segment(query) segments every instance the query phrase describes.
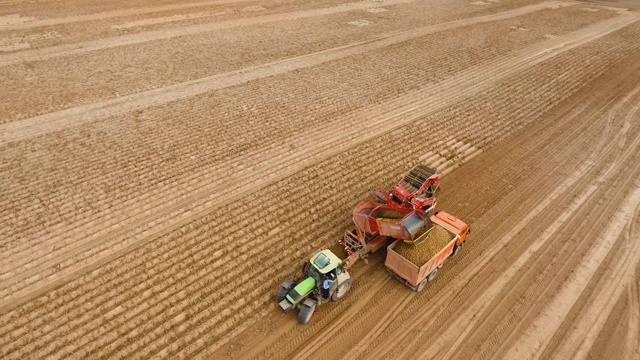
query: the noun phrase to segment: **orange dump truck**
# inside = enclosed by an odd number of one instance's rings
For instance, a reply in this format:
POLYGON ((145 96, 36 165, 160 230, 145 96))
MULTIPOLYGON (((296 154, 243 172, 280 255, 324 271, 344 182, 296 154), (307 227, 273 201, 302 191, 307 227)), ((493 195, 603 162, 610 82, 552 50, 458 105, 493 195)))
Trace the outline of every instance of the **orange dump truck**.
POLYGON ((470 230, 467 224, 455 217, 445 212, 440 212, 430 217, 433 226, 414 241, 397 240, 388 246, 385 264, 391 274, 406 285, 416 291, 421 291, 427 283, 433 280, 437 272, 447 258, 456 256, 464 243, 470 230))

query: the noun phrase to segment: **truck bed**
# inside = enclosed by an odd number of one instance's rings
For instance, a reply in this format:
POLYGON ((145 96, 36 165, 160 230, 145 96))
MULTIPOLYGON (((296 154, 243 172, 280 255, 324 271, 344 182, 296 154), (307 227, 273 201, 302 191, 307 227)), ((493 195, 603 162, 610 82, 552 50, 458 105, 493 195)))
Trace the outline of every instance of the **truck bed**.
POLYGON ((464 242, 469 232, 468 225, 446 212, 439 212, 429 218, 434 225, 424 241, 418 245, 405 243, 401 240, 397 240, 388 246, 385 265, 390 273, 399 280, 419 292, 429 280, 429 275, 434 273, 453 252, 455 246, 464 242))
POLYGON ((444 262, 452 252, 455 244, 460 237, 440 225, 435 224, 431 231, 429 238, 417 246, 412 244, 405 243, 401 240, 397 240, 387 248, 387 256, 385 261, 385 265, 392 274, 407 285, 417 291, 420 283, 426 280, 427 276, 444 262))
POLYGON ((443 249, 453 239, 455 235, 438 225, 433 225, 428 234, 426 240, 418 245, 407 243, 400 241, 394 246, 393 250, 403 257, 419 267, 423 265, 443 249))

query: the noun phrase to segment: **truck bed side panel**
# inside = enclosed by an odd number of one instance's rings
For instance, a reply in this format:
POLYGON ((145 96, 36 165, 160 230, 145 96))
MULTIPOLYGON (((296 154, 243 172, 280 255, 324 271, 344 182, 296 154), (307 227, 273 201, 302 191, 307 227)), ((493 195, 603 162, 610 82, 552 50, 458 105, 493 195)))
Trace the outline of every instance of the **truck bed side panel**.
POLYGON ((389 246, 387 256, 385 262, 385 266, 399 276, 404 279, 408 281, 413 286, 417 285, 417 280, 419 276, 420 269, 415 265, 394 251, 391 244, 391 246, 389 246))
POLYGON ((423 279, 437 267, 444 263, 445 260, 449 257, 452 252, 458 238, 458 235, 448 243, 446 247, 442 249, 439 253, 421 267, 420 270, 418 282, 422 281, 423 279))

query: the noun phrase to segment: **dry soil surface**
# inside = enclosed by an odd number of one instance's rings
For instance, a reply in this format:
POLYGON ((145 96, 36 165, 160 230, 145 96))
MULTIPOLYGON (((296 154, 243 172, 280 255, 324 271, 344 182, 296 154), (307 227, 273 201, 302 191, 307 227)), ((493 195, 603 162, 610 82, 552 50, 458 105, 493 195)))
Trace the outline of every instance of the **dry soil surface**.
POLYGON ((465 358, 640 358, 640 42, 640 14, 627 1, 593 2, 518 0, 299 0, 192 0, 186 1, 0 0, 0 359, 51 358, 215 358, 465 358), (418 162, 439 169, 444 187, 438 207, 461 218, 474 229, 459 256, 447 262, 423 293, 414 293, 387 274, 381 252, 352 267, 353 288, 343 301, 319 306, 308 326, 298 325, 294 314, 280 314, 274 299, 278 283, 300 271, 300 256, 334 245, 350 224, 350 210, 374 188, 389 187, 418 162))

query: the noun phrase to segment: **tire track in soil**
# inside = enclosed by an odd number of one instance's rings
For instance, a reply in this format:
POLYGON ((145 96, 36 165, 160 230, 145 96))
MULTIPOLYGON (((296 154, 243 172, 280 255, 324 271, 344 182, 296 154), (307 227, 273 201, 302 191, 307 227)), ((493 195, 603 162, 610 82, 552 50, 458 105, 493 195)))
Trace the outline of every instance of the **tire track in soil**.
MULTIPOLYGON (((534 286, 527 290, 523 301, 518 303, 516 307, 511 307, 508 316, 497 325, 498 330, 490 334, 489 341, 477 340, 468 344, 479 343, 483 344, 482 351, 479 356, 483 357, 490 356, 487 354, 500 354, 503 350, 500 339, 506 336, 508 341, 510 335, 515 335, 521 333, 520 329, 531 321, 531 317, 536 315, 532 311, 539 306, 543 306, 553 297, 553 293, 563 280, 561 277, 566 277, 571 270, 577 260, 571 259, 571 262, 561 265, 560 269, 553 269, 547 268, 543 271, 542 275, 538 275, 529 270, 528 277, 542 276, 543 278, 535 279, 534 286), (551 278, 551 280, 544 279, 544 277, 551 278)), ((558 254, 558 257, 566 258, 574 254, 584 253, 588 247, 592 245, 594 231, 598 230, 591 227, 589 231, 585 236, 592 241, 586 241, 576 246, 569 244, 565 244, 558 249, 552 248, 545 250, 533 266, 538 267, 549 261, 543 257, 558 254)), ((521 279, 516 283, 521 285, 526 283, 526 279, 521 279)), ((552 261, 552 265, 556 265, 556 261, 552 261)), ((603 218, 597 220, 603 222, 603 218)), ((481 334, 479 329, 476 333, 481 334)), ((503 354, 494 356, 505 356, 503 354)), ((514 297, 518 295, 508 295, 514 297)), ((470 344, 467 349, 471 348, 470 344)))
MULTIPOLYGON (((141 240, 129 239, 127 245, 111 252, 111 254, 73 273, 78 274, 100 265, 150 241, 155 238, 178 228, 210 211, 212 205, 198 206, 204 210, 185 213, 179 210, 185 206, 212 194, 216 194, 216 204, 224 204, 245 194, 255 188, 288 176, 296 172, 303 166, 309 166, 380 135, 394 130, 429 112, 455 103, 464 98, 489 88, 502 79, 510 77, 527 68, 551 58, 563 52, 610 33, 637 20, 636 16, 625 16, 608 21, 603 22, 574 33, 560 40, 554 39, 551 50, 541 50, 551 43, 539 44, 517 54, 501 60, 498 64, 494 63, 482 66, 450 81, 446 81, 438 85, 446 88, 413 94, 414 98, 403 98, 410 105, 398 108, 397 103, 387 104, 392 110, 374 108, 375 113, 385 114, 377 120, 370 119, 366 131, 358 127, 351 132, 343 131, 340 137, 335 137, 328 143, 317 143, 275 164, 269 164, 252 172, 255 176, 248 176, 240 180, 243 184, 239 186, 238 181, 206 192, 197 193, 169 208, 157 211, 150 219, 143 219, 122 230, 111 233, 108 237, 79 246, 63 255, 42 263, 24 273, 2 282, 0 287, 6 289, 9 285, 38 273, 43 269, 94 248, 100 244, 108 242, 128 230, 138 228, 146 223, 163 221, 159 217, 173 218, 175 222, 152 237, 146 237, 141 240), (238 189, 230 199, 217 195, 231 188, 238 189), (268 174, 276 165, 287 172, 275 173, 271 179, 268 174), (500 74, 485 80, 479 80, 492 72, 500 74), (318 155, 309 157, 309 153, 313 154, 314 148, 321 151, 318 155), (298 168, 288 168, 284 165, 296 163, 298 168), (435 109, 429 109, 429 105, 436 103, 439 107, 435 109), (176 213, 184 214, 178 220, 174 217, 176 213), (352 140, 348 143, 342 140, 347 138, 352 140), (329 150, 322 152, 323 147, 329 150), (401 121, 398 117, 406 117, 401 121), (466 89, 461 93, 460 88, 466 89)), ((0 311, 12 308, 29 299, 58 286, 74 276, 69 277, 58 273, 56 281, 50 283, 27 296, 25 292, 11 291, 13 298, 0 311)))
MULTIPOLYGON (((359 317, 348 322, 349 330, 345 331, 341 329, 340 334, 352 344, 351 348, 344 356, 344 358, 354 358, 372 343, 386 327, 390 320, 396 318, 417 295, 415 292, 408 292, 406 288, 400 284, 395 284, 392 289, 385 289, 385 293, 394 297, 389 301, 380 303, 375 307, 367 306, 368 316, 359 317), (369 323, 376 324, 369 331, 363 333, 362 329, 366 329, 369 323), (393 308, 387 305, 391 301, 396 304, 393 308), (398 292, 404 292, 400 298, 395 294, 398 292), (379 315, 378 319, 373 315, 379 315)), ((294 359, 306 359, 313 354, 317 354, 322 358, 329 358, 335 350, 327 347, 323 347, 326 339, 331 337, 331 333, 323 332, 306 344, 302 350, 295 354, 294 359)), ((391 282, 395 280, 388 276, 391 282)))
POLYGON ((386 274, 385 273, 385 275, 386 275, 386 274))
MULTIPOLYGON (((640 277, 638 274, 638 269, 640 269, 640 264, 636 268, 635 279, 630 284, 628 290, 629 304, 628 308, 629 314, 627 331, 627 335, 625 339, 624 356, 626 358, 631 358, 635 356, 640 356, 640 288, 638 284, 640 281, 640 277)), ((634 227, 638 228, 640 226, 637 221, 634 227)))
MULTIPOLYGON (((146 172, 145 176, 137 180, 141 182, 154 180, 154 175, 158 177, 163 176, 162 186, 146 193, 142 196, 131 197, 123 193, 118 196, 112 195, 113 200, 109 202, 111 214, 106 217, 94 214, 76 220, 74 226, 63 227, 61 223, 42 227, 39 233, 29 233, 28 237, 35 239, 45 239, 48 244, 55 245, 58 254, 79 243, 79 240, 88 241, 92 238, 108 233, 111 229, 126 225, 134 216, 124 221, 120 218, 116 218, 115 214, 126 212, 130 214, 149 212, 159 206, 166 205, 167 199, 172 198, 176 199, 189 193, 188 187, 193 188, 218 185, 220 181, 216 180, 214 185, 210 180, 210 174, 219 173, 221 179, 229 175, 238 175, 232 170, 239 162, 243 165, 240 169, 249 168, 260 162, 258 159, 281 156, 288 151, 276 151, 272 149, 266 154, 263 147, 248 154, 244 152, 223 162, 216 162, 215 168, 197 169, 197 171, 187 168, 182 169, 183 174, 188 173, 193 174, 186 178, 174 175, 170 176, 154 174, 154 172, 146 172), (108 224, 101 228, 94 227, 91 221, 99 221, 108 224), (183 189, 178 193, 175 192, 176 187, 183 189), (155 201, 149 199, 160 199, 155 201)), ((37 244, 26 242, 4 253, 0 257, 23 260, 24 256, 16 251, 29 248, 38 247, 45 249, 47 245, 45 243, 37 244)), ((304 122, 312 127, 305 126, 309 138, 316 138, 311 133, 320 133, 320 136, 330 136, 322 132, 328 129, 329 125, 325 122, 326 129, 314 125, 312 116, 309 120, 304 122)), ((62 205, 67 205, 63 210, 61 205, 53 204, 50 198, 42 198, 42 194, 32 193, 32 197, 40 197, 41 201, 46 201, 50 209, 54 209, 63 214, 70 209, 73 213, 73 208, 69 209, 70 202, 62 205)), ((163 161, 162 159, 149 162, 138 163, 140 157, 130 163, 137 164, 135 171, 144 167, 153 168, 163 161)), ((104 198, 108 194, 103 194, 101 199, 78 198, 82 201, 104 208, 106 202, 104 198)), ((109 184, 120 179, 121 172, 115 172, 108 178, 100 177, 103 184, 109 184)), ((294 141, 296 146, 308 144, 308 139, 300 136, 291 136, 286 141, 294 141)), ((84 176, 74 182, 79 183, 83 181, 95 181, 96 177, 90 179, 92 172, 90 167, 84 169, 84 176)), ((193 135, 193 131, 181 134, 180 141, 190 141, 189 134, 193 135)), ((340 126, 335 119, 329 123, 337 132, 341 131, 340 126)), ((149 136, 155 138, 154 142, 161 143, 168 137, 163 138, 154 134, 149 136)), ((41 254, 30 252, 30 259, 40 259, 41 254)), ((0 267, 5 269, 16 267, 15 263, 0 267)), ((53 195, 58 201, 64 201, 62 197, 53 195)), ((193 153, 189 154, 184 154, 185 158, 193 157, 193 153)), ((445 172, 446 164, 439 167, 445 172)), ((11 275, 1 274, 0 279, 11 275)), ((15 236, 15 232, 7 236, 10 238, 15 236)), ((176 138, 172 140, 174 144, 179 142, 176 138)), ((98 162, 92 162, 100 169, 97 165, 102 163, 98 162)), ((233 150, 229 150, 225 153, 233 153, 233 150)), ((72 161, 65 161, 66 165, 72 161)), ((94 126, 100 127, 100 123, 94 126)), ((478 131, 484 131, 481 127, 478 131)), ((46 187, 47 181, 43 181, 46 187)), ((49 257, 56 255, 52 253, 49 257)), ((123 152, 128 151, 123 148, 123 152)))
POLYGON ((545 2, 540 4, 532 5, 491 15, 453 21, 376 37, 370 40, 260 65, 255 66, 172 85, 104 101, 75 107, 0 125, 0 145, 23 140, 103 118, 159 105, 184 99, 208 92, 245 83, 251 81, 318 65, 335 60, 390 46, 413 39, 435 33, 472 25, 507 19, 543 10, 564 7, 563 2, 545 2))
POLYGON ((141 15, 169 11, 174 11, 190 9, 201 7, 249 2, 259 2, 259 0, 212 0, 208 1, 202 1, 163 5, 130 9, 109 11, 92 14, 55 18, 28 21, 20 23, 8 24, 0 24, 0 31, 10 31, 30 29, 42 27, 92 21, 103 20, 114 18, 141 15))
MULTIPOLYGON (((484 295, 472 304, 464 305, 465 310, 456 321, 450 323, 448 331, 440 334, 439 338, 434 346, 442 346, 446 340, 454 342, 448 345, 449 350, 453 351, 462 344, 468 341, 467 337, 459 335, 477 331, 477 314, 502 307, 493 300, 503 298, 503 289, 514 288, 516 286, 506 286, 521 268, 536 269, 530 265, 528 259, 542 247, 547 247, 547 242, 561 226, 574 216, 570 213, 579 209, 582 203, 588 199, 588 195, 582 195, 573 201, 573 205, 569 206, 569 212, 564 212, 558 217, 547 216, 547 220, 536 221, 537 223, 546 224, 555 221, 553 225, 543 227, 540 232, 531 230, 529 233, 543 234, 530 243, 531 247, 525 251, 521 257, 503 273, 502 277, 497 280, 486 290, 484 295), (460 332, 461 327, 467 329, 460 332), (492 307, 487 310, 488 305, 492 307)), ((586 173, 596 170, 595 155, 601 156, 603 152, 602 147, 606 145, 613 146, 606 143, 608 132, 604 132, 597 146, 590 150, 591 155, 577 171, 567 177, 567 182, 560 185, 557 189, 565 193, 574 187, 583 185, 580 179, 589 178, 586 173)), ((554 208, 549 201, 544 201, 523 219, 517 227, 502 240, 508 240, 534 222, 534 218, 549 208, 554 208)), ((443 351, 438 348, 433 348, 426 353, 432 356, 443 351)), ((555 200, 558 193, 557 191, 548 196, 548 200, 555 200)), ((596 112, 591 115, 591 119, 600 115, 596 112)), ((579 112, 575 117, 584 117, 579 112)), ((559 201, 564 201, 561 197, 559 201)))
MULTIPOLYGON (((638 238, 638 234, 628 229, 622 235, 623 228, 619 239, 609 251, 621 253, 607 262, 603 262, 598 270, 596 276, 605 271, 607 272, 599 282, 598 291, 586 309, 581 311, 579 317, 571 331, 558 348, 554 351, 554 355, 561 358, 567 354, 573 357, 586 358, 596 342, 598 336, 602 334, 606 323, 609 319, 614 310, 615 305, 621 300, 625 300, 628 296, 630 288, 629 284, 633 278, 634 267, 638 264, 639 256, 639 246, 630 242, 630 233, 638 238), (580 328, 585 324, 593 326, 588 329, 580 328), (610 262, 614 264, 612 269, 606 269, 610 262), (627 252, 621 252, 619 248, 626 248, 627 252), (617 256, 623 260, 618 262, 617 256)), ((640 201, 640 185, 624 202, 622 208, 617 214, 621 214, 630 222, 622 224, 614 218, 614 226, 633 227, 632 221, 638 221, 638 206, 640 202, 633 203, 633 201, 640 201), (636 205, 634 217, 629 217, 630 207, 636 205)), ((618 230, 609 227, 605 233, 607 235, 618 230)), ((628 335, 619 341, 626 341, 628 335)), ((625 346, 621 350, 626 351, 625 346)))
MULTIPOLYGON (((417 328, 429 328, 434 327, 438 329, 437 336, 440 336, 442 326, 446 327, 453 318, 451 314, 444 315, 440 314, 448 319, 444 323, 444 324, 436 322, 433 320, 429 321, 425 324, 419 324, 414 321, 410 321, 408 326, 400 332, 395 331, 388 344, 396 343, 394 339, 411 338, 412 340, 407 344, 403 344, 399 348, 408 349, 415 344, 423 342, 427 344, 431 336, 436 336, 429 331, 425 331, 423 336, 408 336, 410 331, 414 330, 417 328)), ((447 301, 451 301, 451 298, 446 296, 442 296, 442 289, 439 293, 438 300, 435 302, 429 302, 422 312, 421 310, 411 311, 414 319, 428 319, 433 317, 433 310, 438 309, 445 310, 451 307, 458 308, 465 308, 465 305, 447 305, 447 301)), ((451 281, 456 285, 449 284, 445 290, 454 286, 456 286, 450 294, 455 294, 456 299, 464 298, 464 299, 468 298, 472 299, 476 297, 472 294, 468 294, 468 291, 467 287, 472 279, 470 278, 462 277, 458 273, 451 281)), ((526 193, 535 191, 539 187, 535 186, 547 176, 545 175, 543 170, 541 176, 532 180, 530 188, 522 191, 518 191, 518 193, 526 193)), ((485 268, 485 261, 479 266, 474 266, 474 270, 469 271, 467 274, 472 275, 478 273, 480 270, 485 268)), ((492 257, 493 250, 495 250, 495 243, 490 243, 489 255, 485 255, 483 248, 483 256, 486 260, 492 257)), ((511 203, 508 205, 503 205, 497 204, 496 206, 507 208, 514 207, 518 203, 511 203)), ((574 152, 578 149, 574 146, 564 150, 576 153, 574 152)), ((538 204, 542 201, 548 200, 548 197, 553 197, 553 193, 546 198, 537 201, 533 204, 538 204)), ((482 285, 477 286, 483 289, 485 289, 488 280, 485 280, 482 285)), ((415 350, 413 355, 424 354, 424 351, 415 350)), ((403 356, 407 354, 405 354, 394 351, 393 356, 398 355, 403 356)), ((474 232, 476 237, 482 235, 478 232, 474 232)), ((550 142, 548 139, 547 142, 553 144, 558 142, 556 141, 550 142)), ((517 216, 516 219, 521 219, 525 216, 517 216)), ((474 264, 466 266, 465 270, 468 268, 474 264)), ((473 223, 471 226, 477 229, 473 223)), ((509 236, 502 236, 503 239, 509 236)), ((580 133, 582 131, 576 131, 576 133, 580 133)), ((453 314, 458 314, 455 310, 453 314)), ((536 146, 535 148, 540 148, 540 146, 536 146)), ((390 352, 388 355, 392 356, 390 352)))
MULTIPOLYGON (((277 356, 273 353, 267 352, 268 353, 264 353, 261 355, 269 357, 270 356, 277 356)), ((388 334, 385 334, 385 336, 381 336, 378 338, 385 338, 386 340, 388 334)), ((284 352, 280 352, 278 356, 281 356, 283 353, 284 352)), ((288 339, 287 342, 287 344, 289 344, 291 343, 288 339)), ((438 295, 442 295, 440 292, 438 295)), ((278 346, 274 346, 277 348, 278 348, 278 346)), ((376 352, 379 354, 380 354, 380 352, 376 352)), ((397 346, 397 343, 393 343, 396 344, 397 346)), ((539 175, 542 176, 544 175, 539 175)), ((281 345, 283 344, 278 344, 281 345)), ((411 310, 410 308, 409 310, 411 310)), ((416 317, 418 317, 417 315, 416 317)), ((391 342, 393 342, 392 340, 391 342)), ((289 346, 291 346, 290 344, 289 346)))
MULTIPOLYGON (((540 325, 543 329, 546 325, 548 332, 545 331, 546 339, 538 339, 541 341, 534 346, 533 343, 529 343, 528 350, 538 346, 539 351, 543 351, 548 345, 551 340, 553 335, 563 319, 567 317, 570 310, 587 283, 594 275, 596 268, 589 268, 588 270, 584 269, 581 275, 587 274, 587 277, 580 277, 577 281, 573 281, 568 284, 568 290, 579 286, 572 295, 567 289, 550 290, 549 299, 545 302, 536 304, 541 308, 541 310, 544 317, 545 310, 555 306, 560 312, 560 316, 554 318, 555 322, 551 320, 544 322, 544 326, 540 325), (556 296, 559 294, 568 294, 568 301, 556 296), (543 308, 546 304, 547 308, 543 308)), ((628 161, 632 154, 632 151, 628 151, 620 157, 619 153, 611 166, 604 175, 608 177, 615 176, 616 179, 622 176, 619 171, 612 172, 623 168, 620 164, 621 161, 628 161)), ((584 245, 592 246, 596 242, 601 229, 593 226, 590 226, 589 236, 585 236, 584 240, 576 239, 580 248, 584 245)), ((612 242, 599 245, 597 252, 592 256, 601 263, 608 252, 608 250, 613 246, 612 242)), ((607 200, 611 201, 607 205, 608 211, 604 211, 604 214, 611 214, 615 213, 616 207, 616 202, 609 199, 611 195, 607 194, 607 200)), ((534 322, 529 326, 534 326, 541 323, 542 317, 529 318, 539 315, 535 314, 528 314, 529 323, 534 322)), ((618 190, 619 200, 622 200, 627 189, 623 188, 618 190)), ((632 150, 636 148, 640 142, 640 137, 635 139, 631 147, 632 150)), ((536 334, 531 336, 527 339, 520 337, 521 340, 529 341, 538 336, 545 336, 536 334)), ((581 263, 587 262, 592 260, 587 253, 581 263)), ((518 324, 518 328, 522 329, 528 323, 524 321, 518 324)), ((619 220, 613 219, 608 222, 614 224, 619 220)), ((517 344, 511 350, 512 351, 517 351, 517 344)), ((577 262, 574 266, 584 266, 577 262)), ((505 342, 500 349, 507 347, 505 342)), ((581 254, 585 254, 587 252, 585 248, 581 254)), ((569 275, 568 279, 572 279, 574 275, 569 275)), ((510 337, 516 336, 514 332, 510 337)), ((606 221, 601 225, 607 225, 606 221)), ((572 267, 571 271, 576 271, 572 267)), ((602 218, 607 215, 601 215, 602 218)), ((599 189, 599 193, 603 193, 599 189)), ((594 202, 598 199, 593 199, 594 202)))
MULTIPOLYGON (((543 351, 546 347, 548 343, 548 342, 544 341, 540 346, 533 346, 528 349, 531 351, 536 351, 537 348, 539 351, 543 351)), ((557 318, 554 318, 555 321, 556 319, 556 323, 562 321, 563 317, 564 316, 562 315, 567 316, 566 314, 559 314, 557 318)), ((534 327, 538 322, 536 321, 542 318, 538 317, 537 317, 533 319, 533 320, 529 319, 530 323, 532 322, 534 327)), ((571 302, 563 304, 567 310, 568 311, 567 307, 569 307, 573 306, 574 302, 571 302)), ((518 348, 515 347, 511 348, 509 354, 513 351, 517 351, 521 350, 522 347, 518 348)), ((559 298, 556 298, 554 303, 553 301, 550 305, 555 305, 557 302, 559 298)), ((607 309, 605 314, 607 317, 610 313, 610 309, 607 309)), ((538 314, 534 314, 529 316, 530 319, 538 314)), ((551 336, 556 332, 552 331, 551 332, 549 336, 551 336)), ((584 280, 584 281, 591 280, 591 278, 589 278, 584 280)), ((605 247, 605 251, 609 249, 609 247, 605 247)), ((600 275, 596 273, 596 276, 600 277, 600 275)), ((617 298, 613 300, 617 302, 617 298)), ((554 326, 552 321, 552 324, 549 326, 554 326)), ((520 334, 522 334, 522 331, 519 331, 520 334)), ((544 314, 544 312, 542 316, 546 315, 544 314)), ((528 332, 523 333, 527 334, 528 332)), ((586 252, 585 250, 583 253, 586 252)), ((523 323, 527 324, 526 322, 523 323)), ((580 294, 580 292, 577 293, 580 294)), ((614 248, 617 249, 619 248, 614 248)), ((572 285, 574 284, 569 284, 572 285)), ((576 296, 578 295, 573 295, 576 296)), ((517 343, 516 346, 518 345, 517 343)))
MULTIPOLYGON (((394 340, 393 336, 389 341, 390 344, 394 344, 400 347, 400 348, 404 348, 404 344, 394 341, 394 340)), ((428 316, 424 314, 416 313, 414 317, 417 318, 428 318, 428 316)), ((394 356, 398 355, 397 351, 392 352, 394 353, 387 354, 390 356, 394 356)), ((379 351, 375 351, 375 353, 380 353, 379 351)), ((418 352, 418 354, 423 354, 422 352, 418 352)), ((475 236, 478 236, 477 232, 475 236)), ((406 332, 402 334, 406 335, 406 332)), ((385 335, 385 339, 389 339, 386 337, 385 335)), ((429 327, 428 323, 426 326, 429 327)), ((426 337, 428 340, 428 335, 426 337)), ((401 334, 400 338, 403 335, 401 334)), ((441 295, 441 294, 442 293, 438 294, 441 295)), ((472 227, 474 226, 473 224, 472 227)))
MULTIPOLYGON (((586 357, 618 299, 621 298, 623 290, 628 287, 626 283, 633 279, 634 267, 638 264, 640 251, 636 244, 629 244, 631 228, 622 234, 623 230, 628 227, 637 217, 640 192, 636 183, 636 190, 632 190, 632 194, 625 198, 621 207, 613 217, 600 237, 601 242, 598 247, 591 248, 580 264, 582 268, 575 270, 566 287, 554 300, 535 321, 543 320, 547 309, 556 313, 565 309, 565 314, 562 319, 570 318, 569 311, 574 311, 572 305, 571 310, 566 306, 578 303, 581 294, 593 294, 593 299, 591 299, 585 310, 580 310, 581 315, 576 321, 577 323, 567 336, 563 336, 562 343, 559 347, 554 347, 554 355, 570 355, 576 357, 586 357), (613 249, 617 250, 626 246, 629 250, 619 259, 610 259, 605 262, 605 257, 609 255, 613 249), (594 277, 602 278, 600 286, 596 287, 597 292, 586 292, 587 281, 593 282, 594 277), (590 274, 586 279, 583 274, 590 274), (580 277, 575 276, 580 273, 580 277)), ((555 331, 550 331, 546 341, 541 344, 537 353, 541 354, 549 345, 561 326, 556 319, 555 331)), ((640 109, 640 104, 633 108, 626 121, 635 116, 640 109)), ((548 326, 553 322, 547 321, 548 326)), ((516 350, 514 345, 511 351, 516 350)))
MULTIPOLYGON (((615 305, 612 311, 609 315, 602 331, 592 346, 592 350, 589 354, 589 358, 594 359, 604 358, 621 359, 632 358, 624 355, 625 340, 627 336, 629 309, 628 296, 624 295, 617 300, 615 305)), ((612 258, 621 254, 621 249, 616 249, 607 256, 607 263, 610 263, 612 258)), ((603 280, 597 276, 592 279, 591 283, 599 283, 603 280)), ((586 291, 594 290, 592 284, 590 284, 586 291)), ((567 318, 564 323, 570 323, 573 319, 567 318)), ((589 297, 582 294, 579 304, 583 298, 589 297)), ((578 303, 573 308, 580 307, 578 303)), ((547 353, 549 348, 544 352, 547 353)))
MULTIPOLYGON (((469 345, 469 348, 472 348, 472 345, 469 345)), ((491 328, 495 328, 493 327, 492 327, 489 325, 487 325, 491 328)), ((494 306, 497 307, 498 307, 498 305, 494 306)), ((481 330, 478 330, 479 333, 481 330)), ((480 339, 479 341, 481 341, 480 339)))
MULTIPOLYGON (((614 304, 603 304, 602 299, 605 294, 613 293, 610 283, 618 283, 617 275, 611 275, 612 271, 621 269, 619 264, 628 254, 630 244, 625 244, 633 230, 627 230, 626 239, 621 239, 614 247, 615 251, 610 251, 605 260, 573 306, 560 327, 556 330, 549 344, 542 353, 542 357, 548 358, 557 353, 560 346, 565 353, 568 346, 572 347, 571 353, 578 352, 576 347, 580 344, 584 355, 588 350, 590 357, 601 357, 605 354, 621 358, 632 358, 625 340, 638 336, 636 331, 629 333, 625 333, 626 328, 631 325, 626 322, 621 324, 620 309, 610 309, 614 304), (594 334, 594 329, 584 329, 578 328, 578 323, 595 322, 594 315, 598 316, 603 311, 609 314, 608 319, 599 319, 605 323, 594 325, 599 330, 599 334, 594 334), (592 335, 590 341, 585 343, 586 330, 592 335), (600 301, 600 305, 594 313, 594 301, 600 301), (579 344, 575 343, 576 338, 581 339, 579 344), (592 348, 585 351, 585 346, 592 348), (571 340, 572 345, 567 345, 571 340)), ((629 308, 630 301, 625 302, 626 296, 620 294, 618 302, 625 303, 625 313, 630 316, 634 312, 633 308, 629 308)), ((634 274, 627 272, 630 281, 628 285, 632 285, 634 274)), ((631 228, 638 225, 631 222, 631 228)), ((637 220, 637 214, 632 218, 637 220)), ((619 285, 625 287, 624 283, 619 285)))
POLYGON ((40 61, 57 57, 68 56, 117 47, 133 45, 153 41, 163 40, 236 27, 263 24, 279 21, 291 20, 330 15, 357 10, 365 10, 370 8, 396 5, 415 2, 417 0, 382 0, 378 2, 363 1, 346 4, 338 6, 258 16, 247 18, 194 25, 117 36, 73 44, 60 45, 43 48, 22 51, 0 56, 0 66, 7 66, 32 61, 40 61))

